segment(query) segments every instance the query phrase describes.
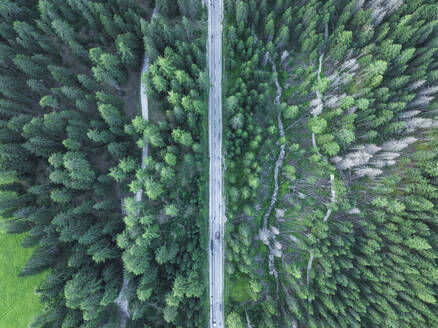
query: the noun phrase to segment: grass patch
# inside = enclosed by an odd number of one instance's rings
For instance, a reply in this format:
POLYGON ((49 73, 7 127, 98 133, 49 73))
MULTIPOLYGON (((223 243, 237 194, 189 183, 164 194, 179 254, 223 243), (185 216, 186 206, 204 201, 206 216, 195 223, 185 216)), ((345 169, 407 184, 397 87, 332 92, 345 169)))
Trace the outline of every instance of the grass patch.
POLYGON ((32 249, 24 248, 20 245, 24 238, 24 234, 18 234, 10 235, 0 230, 0 279, 1 283, 0 290, 0 328, 23 328, 28 327, 33 320, 42 310, 43 306, 40 302, 35 292, 36 288, 45 275, 44 273, 29 277, 19 277, 17 276, 32 253, 32 249))

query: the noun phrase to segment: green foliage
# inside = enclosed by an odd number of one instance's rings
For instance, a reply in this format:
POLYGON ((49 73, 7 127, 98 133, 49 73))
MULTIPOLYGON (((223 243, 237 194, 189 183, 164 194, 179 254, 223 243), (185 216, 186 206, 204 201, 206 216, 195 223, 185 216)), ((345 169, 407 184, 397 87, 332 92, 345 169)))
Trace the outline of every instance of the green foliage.
POLYGON ((235 312, 231 312, 231 313, 227 315, 226 320, 227 327, 234 328, 244 328, 241 317, 236 313, 235 312))
POLYGON ((427 327, 436 325, 436 277, 424 276, 426 267, 434 267, 436 243, 432 232, 435 228, 436 170, 434 149, 436 145, 435 118, 430 110, 436 109, 436 67, 435 48, 437 12, 430 1, 417 1, 400 4, 391 1, 380 6, 354 1, 302 1, 255 1, 225 1, 225 93, 224 100, 226 165, 227 219, 231 221, 227 228, 226 268, 229 289, 227 325, 269 327, 427 327), (282 122, 268 110, 278 91, 282 122), (263 86, 264 81, 273 85, 268 92, 258 91, 255 98, 251 93, 254 81, 263 86), (245 227, 248 223, 259 234, 248 239, 245 227), (260 284, 263 284, 263 298, 251 297, 249 284, 257 296, 260 284), (252 126, 261 127, 260 141, 255 140, 252 126), (252 57, 262 58, 260 73, 252 61, 252 57), (248 186, 258 179, 261 183, 252 191, 248 186), (425 140, 422 146, 428 150, 418 148, 418 140, 425 140), (285 152, 279 157, 279 147, 285 152), (280 135, 282 124, 285 136, 280 135), (263 73, 270 77, 263 81, 263 73))
POLYGON ((314 133, 316 134, 320 134, 324 132, 327 126, 327 122, 325 119, 321 118, 310 118, 309 121, 310 130, 314 133))
POLYGON ((172 204, 165 206, 165 211, 166 215, 173 217, 177 216, 178 214, 178 210, 176 206, 172 204))
POLYGON ((172 136, 175 141, 176 142, 181 144, 185 146, 191 146, 193 142, 192 136, 191 136, 189 132, 178 129, 176 129, 172 131, 172 136))
MULTIPOLYGON (((123 127, 131 115, 125 110, 127 105, 135 109, 135 91, 126 85, 128 75, 137 74, 142 46, 139 21, 147 15, 138 4, 113 1, 91 3, 74 1, 60 2, 45 0, 37 4, 26 1, 15 4, 7 0, 0 9, 3 27, 0 44, 1 60, 0 84, 1 90, 0 118, 2 131, 0 138, 0 169, 2 176, 0 211, 7 216, 14 216, 7 225, 9 233, 29 231, 22 244, 26 247, 36 247, 21 273, 22 277, 51 269, 38 290, 45 308, 32 327, 112 327, 119 324, 119 315, 114 302, 121 288, 122 276, 122 257, 114 237, 124 230, 119 197, 124 197, 125 186, 116 184, 109 175, 118 181, 126 181, 138 168, 137 154, 134 141, 123 133, 123 127), (9 80, 8 86, 2 82, 9 80)), ((29 318, 24 315, 13 319, 6 316, 9 326, 25 327, 29 318)), ((151 239, 158 237, 156 228, 151 228, 150 234, 144 236, 151 239)), ((30 304, 26 312, 32 315, 34 306, 30 304)), ((134 228, 139 224, 127 220, 134 228)), ((148 296, 142 293, 141 297, 144 301, 148 296)))
POLYGON ((294 106, 288 106, 285 110, 283 116, 286 120, 290 120, 295 118, 297 116, 298 112, 298 106, 292 105, 294 106))
POLYGON ((248 281, 247 277, 242 276, 238 276, 233 282, 232 280, 232 288, 230 292, 230 296, 232 300, 240 303, 244 303, 249 301, 251 300, 255 301, 257 299, 257 295, 252 287, 251 282, 252 281, 248 281))

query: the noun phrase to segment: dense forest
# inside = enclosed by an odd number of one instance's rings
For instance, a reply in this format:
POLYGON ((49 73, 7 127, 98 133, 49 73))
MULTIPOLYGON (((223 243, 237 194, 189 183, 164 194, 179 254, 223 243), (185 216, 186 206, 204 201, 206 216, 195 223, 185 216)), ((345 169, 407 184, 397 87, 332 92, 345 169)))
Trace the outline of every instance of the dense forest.
MULTIPOLYGON (((434 0, 224 0, 223 41, 223 142, 226 212, 224 309, 227 328, 279 328, 438 327, 438 39, 438 7, 434 0)), ((34 320, 31 328, 108 328, 209 327, 209 305, 208 110, 207 31, 208 19, 207 0, 0 0, 0 215, 8 233, 24 236, 21 246, 33 253, 19 274, 24 277, 45 273, 36 291, 44 309, 34 320), (148 118, 144 118, 142 95, 148 98, 148 118)))
POLYGON ((438 8, 434 1, 338 1, 264 1, 231 1, 225 1, 225 71, 227 87, 224 95, 226 126, 227 251, 226 323, 228 327, 432 327, 438 326, 437 238, 437 142, 436 97, 438 90, 438 8))
POLYGON ((8 233, 28 232, 22 246, 34 248, 33 254, 19 275, 26 276, 49 270, 46 278, 36 291, 46 308, 31 327, 119 327, 123 317, 116 298, 121 296, 128 305, 128 327, 200 327, 206 324, 206 252, 200 247, 201 231, 206 231, 205 214, 205 134, 204 123, 206 110, 205 29, 206 12, 198 1, 139 1, 129 0, 93 1, 71 0, 10 1, 2 0, 0 4, 1 23, 0 50, 0 119, 1 216, 8 219, 8 233), (140 77, 146 81, 147 91, 153 110, 148 122, 140 116, 140 77), (141 147, 151 145, 145 167, 140 166, 141 147), (150 64, 149 73, 139 77, 145 55, 150 64), (141 202, 131 195, 140 189, 145 192, 141 202), (119 296, 123 283, 129 285, 119 296), (152 17, 154 7, 157 13, 152 17))

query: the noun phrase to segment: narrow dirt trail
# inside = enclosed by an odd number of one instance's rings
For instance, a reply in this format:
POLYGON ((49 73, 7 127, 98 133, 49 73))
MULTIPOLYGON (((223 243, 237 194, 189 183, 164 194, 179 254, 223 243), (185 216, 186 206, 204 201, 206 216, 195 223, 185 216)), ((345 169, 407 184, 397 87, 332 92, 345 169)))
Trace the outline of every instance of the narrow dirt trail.
MULTIPOLYGON (((126 297, 126 293, 128 289, 129 280, 124 273, 122 287, 117 297, 114 302, 118 307, 121 314, 121 321, 120 328, 125 328, 130 315, 129 307, 129 303, 126 297)), ((146 92, 146 86, 143 77, 148 72, 149 68, 149 58, 145 56, 144 59, 140 75, 140 96, 141 110, 142 118, 147 121, 148 119, 148 100, 146 92)), ((141 169, 145 168, 145 160, 148 155, 148 143, 142 148, 141 163, 141 169)), ((137 202, 141 202, 142 198, 143 190, 140 189, 136 194, 135 198, 137 202)), ((157 13, 157 9, 156 5, 153 11, 152 18, 156 17, 157 13)), ((123 215, 127 215, 126 214, 124 209, 123 198, 121 202, 122 211, 123 215)))

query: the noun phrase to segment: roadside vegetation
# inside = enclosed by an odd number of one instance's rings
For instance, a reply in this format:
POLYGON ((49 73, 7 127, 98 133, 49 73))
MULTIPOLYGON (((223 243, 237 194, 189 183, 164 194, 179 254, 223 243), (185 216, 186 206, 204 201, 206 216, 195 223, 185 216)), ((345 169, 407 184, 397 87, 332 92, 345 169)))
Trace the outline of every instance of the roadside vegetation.
POLYGON ((254 27, 250 25, 250 20, 245 16, 250 13, 244 13, 244 17, 236 24, 236 16, 225 17, 224 48, 225 71, 224 76, 224 140, 226 204, 227 208, 225 264, 226 286, 226 312, 232 308, 232 304, 243 304, 256 301, 262 288, 261 273, 266 268, 260 256, 262 249, 261 245, 255 241, 254 237, 263 219, 259 211, 267 206, 264 200, 273 186, 270 180, 271 176, 262 173, 272 171, 274 159, 278 150, 276 120, 273 101, 276 87, 270 84, 272 75, 263 65, 265 54, 265 45, 254 33, 254 27))
POLYGON ((119 182, 127 182, 131 196, 142 189, 145 199, 138 203, 133 196, 125 198, 124 202, 127 213, 124 219, 127 228, 117 237, 118 246, 123 250, 122 256, 125 268, 132 276, 132 292, 128 297, 133 320, 139 324, 146 321, 152 326, 181 326, 204 327, 208 316, 208 294, 206 282, 208 264, 207 259, 207 228, 208 220, 206 179, 208 172, 205 123, 206 119, 208 78, 205 71, 206 60, 205 45, 205 24, 198 24, 207 17, 199 2, 187 3, 177 5, 171 1, 159 3, 157 8, 159 15, 149 24, 142 24, 147 55, 150 60, 149 73, 144 77, 147 88, 146 92, 152 104, 150 110, 153 114, 148 122, 139 116, 125 126, 125 132, 133 136, 140 148, 148 144, 149 153, 143 168, 139 168, 131 157, 123 158, 111 174, 119 182), (182 21, 178 15, 183 15, 182 21))

